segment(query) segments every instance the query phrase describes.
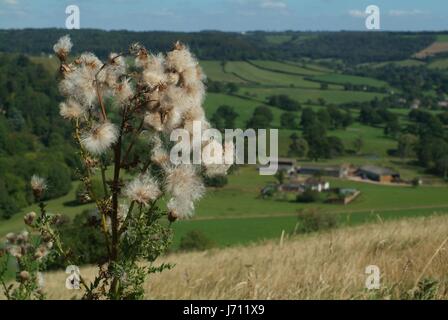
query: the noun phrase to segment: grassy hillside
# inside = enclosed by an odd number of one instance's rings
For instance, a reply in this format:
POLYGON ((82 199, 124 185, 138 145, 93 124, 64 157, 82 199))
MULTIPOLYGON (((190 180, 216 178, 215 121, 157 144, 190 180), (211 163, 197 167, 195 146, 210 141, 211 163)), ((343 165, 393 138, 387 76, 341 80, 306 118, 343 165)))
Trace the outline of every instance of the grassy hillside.
POLYGON ((284 86, 293 86, 307 88, 318 88, 319 84, 318 83, 305 80, 303 77, 291 74, 282 73, 274 72, 263 69, 258 68, 250 63, 242 61, 233 61, 227 63, 225 67, 226 72, 235 74, 241 78, 247 80, 248 82, 267 85, 284 86))
MULTIPOLYGON (((170 255, 158 261, 176 263, 175 269, 154 276, 146 283, 146 298, 151 299, 411 299, 447 299, 448 283, 446 278, 447 252, 448 217, 421 218, 402 221, 370 224, 359 227, 284 239, 246 247, 238 247, 226 249, 170 255), (380 271, 380 289, 368 291, 365 286, 367 276, 365 270, 368 265, 377 265, 380 271), (422 279, 427 285, 425 290, 416 286, 422 279)), ((45 274, 46 290, 52 299, 70 299, 74 293, 64 288, 66 274, 62 272, 45 274)), ((81 268, 81 273, 85 278, 92 279, 96 269, 89 267, 81 268)))
MULTIPOLYGON (((405 179, 412 179, 418 176, 428 181, 438 183, 438 187, 425 186, 420 188, 394 187, 331 179, 332 187, 356 188, 362 191, 361 197, 347 207, 328 204, 300 204, 292 201, 266 200, 259 199, 259 192, 268 183, 276 181, 273 177, 261 177, 253 166, 244 167, 229 177, 229 184, 221 189, 209 189, 205 198, 198 204, 196 217, 192 220, 176 223, 174 227, 176 232, 175 246, 186 232, 193 230, 202 230, 220 246, 240 244, 276 237, 284 230, 292 230, 295 225, 297 211, 304 208, 317 207, 322 211, 335 214, 342 223, 356 224, 377 219, 377 213, 383 219, 428 215, 436 212, 448 212, 448 203, 445 199, 447 189, 446 185, 440 185, 441 179, 436 179, 421 168, 408 163, 406 159, 402 160, 388 155, 388 150, 396 148, 396 140, 384 135, 383 128, 368 126, 356 122, 345 130, 331 130, 327 134, 341 138, 346 149, 352 149, 355 138, 362 137, 364 144, 361 155, 347 155, 335 159, 319 161, 320 165, 330 165, 348 163, 359 165, 367 163, 396 168, 405 179)), ((204 61, 200 63, 211 80, 238 83, 239 91, 234 95, 223 93, 208 93, 204 106, 209 119, 220 105, 230 105, 238 114, 235 125, 243 129, 256 107, 266 102, 268 96, 276 94, 285 94, 302 103, 304 107, 310 106, 314 111, 325 107, 316 104, 318 99, 322 98, 328 103, 338 103, 370 101, 376 97, 383 98, 384 94, 360 91, 349 91, 341 90, 342 86, 332 86, 327 90, 321 90, 319 82, 307 81, 303 78, 313 75, 318 81, 384 86, 385 83, 371 78, 355 77, 331 72, 308 60, 304 62, 284 62, 264 60, 226 62, 225 69, 220 61, 204 61), (311 87, 305 88, 290 87, 286 84, 294 80, 294 86, 305 85, 311 87), (243 79, 247 77, 263 82, 256 85, 243 79), (308 105, 309 99, 314 104, 308 105)), ((77 185, 75 181, 70 192, 64 197, 48 202, 50 212, 67 214, 70 218, 94 205, 72 206, 77 185)), ((0 222, 0 235, 23 229, 22 214, 37 209, 34 205, 24 209, 10 220, 0 222)), ((281 156, 287 156, 292 130, 280 129, 279 134, 279 151, 281 156)), ((51 72, 55 72, 57 68, 55 61, 47 56, 41 56, 31 58, 51 72)), ((273 106, 271 110, 274 116, 272 127, 281 128, 280 117, 284 111, 273 106)), ((402 109, 390 109, 400 116, 400 121, 406 121, 408 110, 402 109)), ((352 110, 354 119, 358 116, 358 110, 352 110)), ((301 164, 311 163, 307 160, 299 159, 301 164)))
POLYGON ((377 80, 372 78, 353 76, 341 74, 331 73, 333 74, 326 74, 312 77, 311 79, 317 81, 343 85, 344 84, 348 83, 356 85, 365 85, 375 87, 390 87, 386 82, 377 80))
POLYGON ((373 100, 376 97, 380 98, 385 96, 383 94, 377 93, 358 91, 330 90, 311 89, 293 88, 279 88, 257 87, 243 88, 240 90, 244 93, 248 93, 254 97, 260 99, 264 99, 270 95, 281 94, 285 94, 298 101, 304 103, 309 100, 316 101, 321 98, 328 102, 339 104, 339 103, 354 102, 360 102, 373 100))

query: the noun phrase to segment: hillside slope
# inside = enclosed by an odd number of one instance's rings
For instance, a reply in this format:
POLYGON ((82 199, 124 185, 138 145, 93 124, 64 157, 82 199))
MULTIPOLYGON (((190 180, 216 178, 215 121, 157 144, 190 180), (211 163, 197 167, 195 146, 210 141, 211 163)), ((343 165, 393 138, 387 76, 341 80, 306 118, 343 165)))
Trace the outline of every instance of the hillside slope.
MULTIPOLYGON (((448 216, 435 216, 428 218, 421 218, 365 225, 360 227, 335 230, 331 232, 298 237, 284 240, 282 245, 277 241, 245 247, 238 247, 214 251, 169 255, 163 261, 177 264, 174 269, 153 277, 147 285, 147 297, 153 299, 324 299, 425 298, 448 299, 448 255, 446 239, 448 232, 448 216), (365 270, 368 265, 377 265, 381 272, 381 289, 370 291, 365 290, 366 275, 365 270), (422 279, 428 286, 426 290, 411 290, 418 279, 422 279)), ((50 273, 45 275, 46 281, 46 289, 50 298, 59 299, 70 298, 73 292, 64 289, 65 273, 50 273)), ((80 271, 86 277, 91 279, 95 269, 88 267, 80 271)))

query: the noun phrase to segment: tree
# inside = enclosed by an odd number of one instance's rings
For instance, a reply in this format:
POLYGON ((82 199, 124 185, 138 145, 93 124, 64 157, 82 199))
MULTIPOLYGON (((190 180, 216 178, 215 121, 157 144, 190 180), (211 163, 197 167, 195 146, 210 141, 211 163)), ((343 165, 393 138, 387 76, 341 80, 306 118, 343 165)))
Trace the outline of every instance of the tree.
POLYGON ((247 128, 262 129, 270 128, 271 122, 273 121, 274 117, 272 112, 269 107, 265 106, 258 106, 254 111, 252 116, 247 123, 247 128))
POLYGON ((444 155, 436 161, 436 169, 439 174, 446 180, 448 179, 448 154, 444 155))
POLYGON ((315 112, 310 108, 309 107, 302 110, 301 120, 300 124, 305 131, 305 129, 306 127, 313 124, 317 119, 315 112))
POLYGON ((223 132, 226 129, 234 129, 235 127, 235 121, 238 117, 238 113, 235 112, 233 108, 227 105, 223 105, 219 106, 215 113, 212 115, 211 120, 215 128, 223 132))
POLYGON ((239 88, 235 83, 231 82, 230 82, 226 84, 226 90, 228 94, 232 95, 238 92, 239 88))
POLYGON ((308 156, 312 159, 316 161, 322 158, 328 157, 329 153, 329 148, 328 141, 326 137, 326 131, 324 126, 320 122, 315 121, 315 122, 305 128, 303 134, 309 146, 308 156))
POLYGON ((398 119, 396 117, 387 121, 384 130, 384 134, 388 136, 395 137, 399 133, 401 129, 398 119))
POLYGON ((287 95, 282 94, 280 95, 276 95, 270 96, 267 98, 267 102, 269 105, 277 107, 284 110, 291 111, 300 111, 301 109, 301 104, 296 101, 292 99, 287 95))
POLYGON ((293 129, 298 129, 299 125, 299 118, 297 114, 298 113, 290 112, 283 112, 280 119, 281 125, 281 127, 285 129, 290 129, 295 130, 293 129))
POLYGON ((356 153, 357 154, 359 154, 361 151, 364 145, 364 140, 362 136, 357 136, 353 142, 353 146, 356 153))
POLYGON ((418 143, 418 137, 412 134, 403 134, 399 136, 398 141, 397 151, 399 156, 402 158, 408 158, 414 155, 415 155, 415 149, 418 143))
POLYGON ((277 180, 279 185, 283 184, 286 176, 286 171, 284 170, 278 170, 275 175, 276 180, 277 180))
POLYGON ((341 139, 337 137, 333 136, 331 136, 327 138, 327 143, 329 147, 327 155, 328 158, 332 158, 343 155, 345 152, 345 148, 343 143, 341 139))
POLYGON ((303 158, 307 157, 309 149, 309 147, 308 143, 305 139, 301 138, 295 133, 293 133, 289 138, 293 141, 292 142, 289 147, 288 155, 292 157, 296 157, 303 158))
POLYGON ((332 126, 332 118, 329 112, 325 109, 322 109, 317 112, 317 118, 320 123, 328 129, 332 126))

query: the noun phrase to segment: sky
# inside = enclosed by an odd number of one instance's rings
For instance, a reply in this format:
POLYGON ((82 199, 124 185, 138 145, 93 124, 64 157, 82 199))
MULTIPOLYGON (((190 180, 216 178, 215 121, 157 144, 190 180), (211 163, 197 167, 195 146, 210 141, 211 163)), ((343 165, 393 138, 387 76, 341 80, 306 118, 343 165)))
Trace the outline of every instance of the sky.
POLYGON ((343 30, 366 30, 365 23, 366 18, 365 11, 367 6, 376 4, 380 9, 380 30, 406 31, 437 30, 448 30, 448 0, 275 0, 94 0, 0 0, 0 29, 21 28, 38 28, 53 27, 64 28, 67 17, 65 10, 68 5, 78 5, 80 12, 80 28, 95 28, 109 30, 119 30, 123 29, 141 31, 161 30, 172 31, 185 31, 216 30, 240 32, 254 30, 276 31, 289 30, 328 30, 332 31, 343 30))

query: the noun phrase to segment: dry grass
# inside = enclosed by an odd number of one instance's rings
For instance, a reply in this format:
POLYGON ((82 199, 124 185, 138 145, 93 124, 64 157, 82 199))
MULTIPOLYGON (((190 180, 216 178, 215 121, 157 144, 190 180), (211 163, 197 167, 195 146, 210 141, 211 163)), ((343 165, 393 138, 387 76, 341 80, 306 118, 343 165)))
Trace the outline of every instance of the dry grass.
MULTIPOLYGON (((286 239, 281 247, 279 241, 244 247, 236 247, 228 249, 170 255, 162 260, 178 264, 174 269, 152 277, 146 287, 147 297, 153 299, 335 299, 412 298, 409 293, 418 279, 434 279, 439 282, 432 298, 441 299, 448 299, 448 257, 447 246, 441 245, 448 235, 448 216, 440 216, 366 225, 359 227, 335 230, 330 232, 286 239), (377 265, 381 271, 381 289, 370 291, 365 290, 365 268, 369 265, 377 265)), ((65 273, 51 273, 46 275, 46 285, 49 298, 60 299, 70 298, 74 293, 64 288, 65 273)), ((87 267, 81 270, 83 276, 91 277, 95 269, 87 267)))
POLYGON ((447 52, 448 50, 448 42, 434 42, 433 44, 421 51, 416 54, 415 53, 415 57, 420 58, 426 58, 426 57, 435 55, 441 53, 447 52))

